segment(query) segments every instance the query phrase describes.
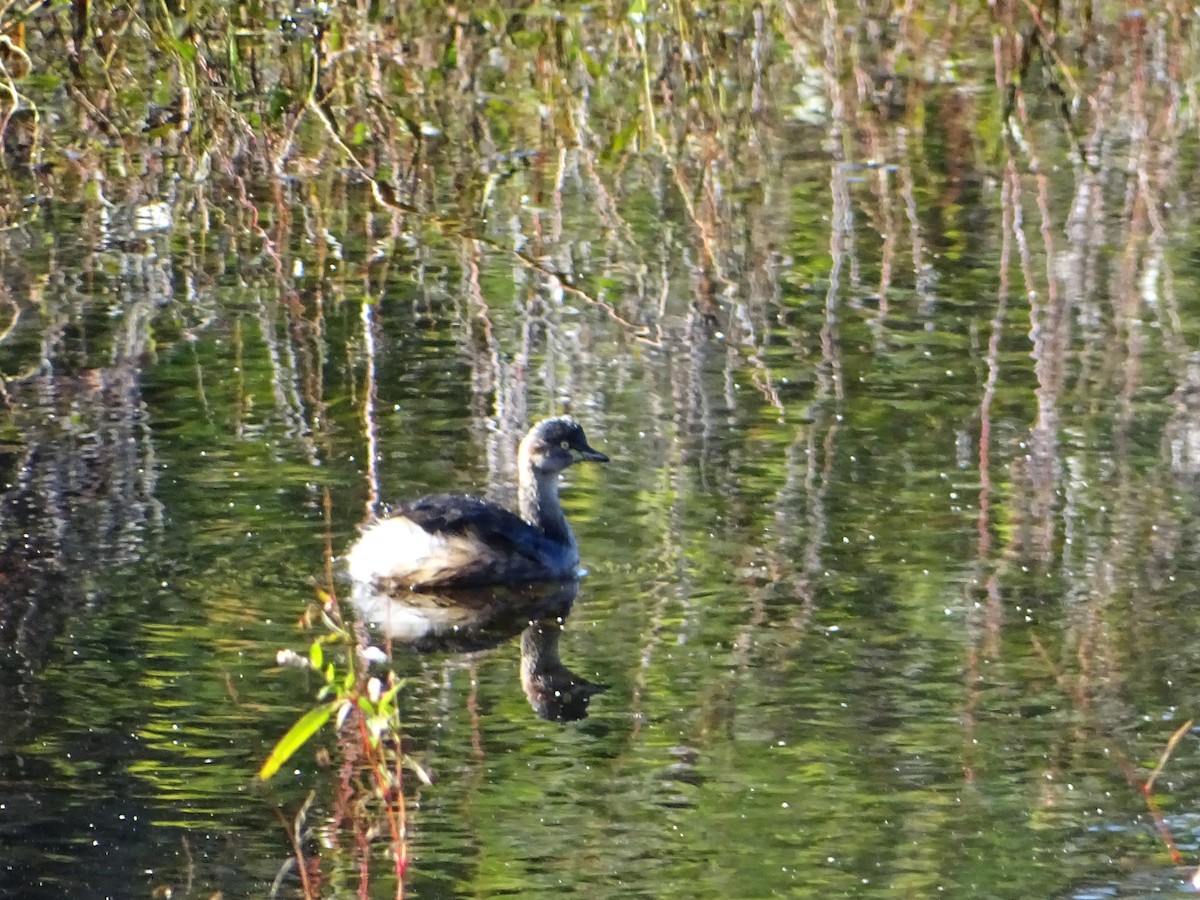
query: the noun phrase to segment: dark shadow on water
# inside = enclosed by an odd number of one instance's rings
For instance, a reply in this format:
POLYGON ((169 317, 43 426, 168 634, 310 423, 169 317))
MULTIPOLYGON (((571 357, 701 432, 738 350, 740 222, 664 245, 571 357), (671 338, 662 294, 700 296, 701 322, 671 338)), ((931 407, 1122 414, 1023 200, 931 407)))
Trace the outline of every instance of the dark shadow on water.
POLYGON ((95 601, 97 575, 140 560, 146 540, 161 530, 161 511, 154 497, 155 467, 136 372, 128 366, 118 365, 70 377, 39 371, 22 384, 8 384, 3 418, 20 440, 0 451, 0 586, 0 649, 5 650, 3 668, 40 669, 65 622, 86 605, 95 601))
POLYGON ((392 648, 401 646, 413 652, 463 654, 494 649, 520 635, 520 682, 532 709, 540 718, 552 721, 575 721, 586 717, 591 697, 605 688, 573 673, 562 661, 558 650, 564 624, 578 595, 579 581, 496 586, 439 593, 424 593, 387 585, 354 583, 350 599, 358 617, 380 632, 392 648))
POLYGON ((130 882, 130 873, 143 871, 146 866, 146 843, 150 838, 152 811, 131 796, 138 790, 133 778, 114 777, 108 782, 113 796, 99 797, 70 783, 45 760, 6 753, 0 756, 0 782, 7 786, 0 789, 0 846, 5 860, 0 865, 0 897, 46 898, 71 896, 79 870, 86 869, 91 896, 127 896, 138 891, 130 882))

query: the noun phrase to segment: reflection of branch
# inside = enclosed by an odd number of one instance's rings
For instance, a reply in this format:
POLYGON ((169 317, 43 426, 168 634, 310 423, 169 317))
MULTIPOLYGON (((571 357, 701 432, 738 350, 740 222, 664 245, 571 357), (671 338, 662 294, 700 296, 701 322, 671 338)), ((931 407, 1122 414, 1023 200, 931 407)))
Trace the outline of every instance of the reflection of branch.
POLYGON ((551 269, 525 253, 478 234, 474 234, 463 224, 447 218, 424 213, 416 207, 398 200, 390 186, 379 181, 371 175, 341 138, 330 116, 313 100, 305 107, 316 114, 335 143, 351 161, 358 174, 369 183, 374 200, 381 205, 394 210, 420 216, 422 221, 438 230, 442 234, 476 241, 515 260, 527 268, 553 280, 562 291, 603 309, 610 318, 632 331, 635 339, 656 346, 661 346, 662 340, 661 324, 655 323, 653 327, 636 324, 622 317, 612 305, 573 285, 568 274, 551 269))
POLYGON ((1040 46, 1051 58, 1070 86, 1077 99, 1081 92, 1080 88, 1068 66, 1054 47, 1057 35, 1047 27, 1037 6, 1030 0, 1023 0, 1042 38, 1040 46))
POLYGON ((1043 662, 1065 697, 1076 699, 1075 712, 1081 716, 1081 732, 1101 740, 1105 756, 1113 759, 1130 787, 1137 791, 1144 799, 1148 812, 1174 863, 1180 865, 1183 859, 1159 805, 1152 795, 1153 784, 1164 768, 1175 748, 1190 729, 1194 720, 1190 719, 1176 729, 1169 739, 1155 767, 1147 778, 1142 779, 1138 768, 1116 742, 1114 738, 1104 730, 1091 711, 1091 706, 1077 696, 1078 692, 1071 689, 1066 675, 1056 666, 1043 645, 1034 634, 1030 639, 1035 652, 1043 662))
MULTIPOLYGON (((291 844, 294 856, 294 862, 301 882, 303 895, 306 899, 318 897, 319 893, 314 891, 303 849, 301 836, 305 828, 304 824, 317 792, 313 791, 309 795, 292 821, 288 821, 281 810, 276 810, 276 814, 291 844)), ((286 863, 280 870, 270 892, 270 896, 276 896, 289 867, 286 863)))
MULTIPOLYGON (((818 429, 814 426, 809 431, 803 458, 805 464, 803 488, 807 501, 807 534, 800 556, 801 564, 793 576, 792 585, 801 601, 800 611, 792 617, 789 624, 798 629, 806 628, 815 610, 815 582, 824 568, 820 550, 827 545, 829 530, 827 497, 833 477, 838 434, 840 427, 838 415, 831 415, 820 444, 821 452, 817 452, 818 429), (823 464, 818 468, 817 461, 820 456, 823 464)), ((786 460, 788 481, 778 494, 775 505, 776 527, 782 527, 781 521, 795 498, 787 496, 798 486, 794 483, 799 444, 799 435, 789 448, 786 460)), ((794 560, 782 540, 776 550, 776 577, 795 566, 794 560)))
POLYGON ((980 661, 984 653, 996 654, 999 643, 1000 623, 1000 573, 992 563, 992 527, 991 500, 993 490, 990 459, 992 419, 991 409, 1000 372, 1000 343, 1007 307, 1012 247, 1011 227, 1014 218, 1011 184, 1005 179, 1001 191, 1002 231, 997 298, 986 355, 987 374, 979 406, 978 474, 979 482, 977 529, 977 552, 972 577, 966 581, 964 594, 966 653, 964 669, 966 700, 963 721, 965 734, 964 749, 964 770, 969 780, 974 780, 977 712, 981 699, 980 661), (980 605, 972 601, 973 588, 983 581, 988 602, 983 608, 982 623, 976 612, 980 605))
POLYGON ((3 302, 7 303, 11 308, 13 312, 13 316, 10 322, 0 335, 0 344, 4 343, 11 335, 21 317, 21 311, 19 305, 10 298, 5 298, 3 302))
POLYGON ((362 412, 366 444, 368 496, 366 514, 369 520, 377 511, 380 497, 378 455, 378 432, 375 414, 375 405, 377 397, 376 366, 376 350, 374 316, 374 302, 368 297, 363 299, 361 307, 361 317, 364 347, 367 359, 366 366, 366 382, 362 412))
POLYGON ((1148 796, 1151 792, 1155 781, 1164 768, 1170 756, 1179 742, 1190 729, 1195 720, 1189 719, 1174 732, 1168 742, 1157 764, 1143 785, 1142 792, 1148 796))
POLYGON ((521 251, 504 246, 488 238, 469 235, 464 232, 462 236, 480 243, 494 250, 508 255, 529 269, 554 280, 562 291, 575 296, 604 310, 608 316, 619 324, 633 331, 633 337, 637 340, 657 347, 662 345, 662 333, 661 324, 656 322, 652 329, 644 324, 640 326, 622 317, 610 303, 595 297, 570 283, 568 275, 549 268, 521 251))

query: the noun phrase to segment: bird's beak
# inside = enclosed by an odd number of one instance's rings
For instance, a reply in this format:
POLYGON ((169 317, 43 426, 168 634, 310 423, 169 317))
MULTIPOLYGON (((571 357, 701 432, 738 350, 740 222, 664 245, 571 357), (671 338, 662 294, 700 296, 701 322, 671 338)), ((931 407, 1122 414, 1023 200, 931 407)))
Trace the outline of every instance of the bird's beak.
POLYGON ((585 445, 582 449, 578 450, 578 460, 605 463, 609 461, 609 457, 603 453, 585 445))

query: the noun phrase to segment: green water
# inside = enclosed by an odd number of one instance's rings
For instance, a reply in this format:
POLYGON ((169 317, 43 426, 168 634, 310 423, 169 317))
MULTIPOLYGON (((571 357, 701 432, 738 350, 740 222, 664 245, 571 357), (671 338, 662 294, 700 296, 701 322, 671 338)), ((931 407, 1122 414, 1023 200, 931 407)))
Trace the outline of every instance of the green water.
MULTIPOLYGON (((568 383, 572 410, 613 463, 572 473, 564 494, 588 571, 561 640, 562 659, 583 677, 607 685, 577 724, 536 718, 520 689, 516 643, 474 654, 401 655, 406 731, 437 784, 412 787, 413 896, 874 896, 1045 896, 1151 869, 1165 886, 1177 877, 1123 768, 1146 770, 1189 710, 1197 673, 1191 594, 1196 528, 1189 479, 1172 471, 1163 429, 1173 412, 1161 390, 1138 404, 1139 432, 1118 442, 1106 411, 1083 410, 1050 459, 1061 468, 1048 555, 1038 555, 1034 492, 1015 475, 1029 464, 1027 383, 1034 361, 1013 351, 991 412, 991 470, 980 473, 977 399, 984 373, 977 304, 947 300, 952 327, 927 329, 902 315, 876 340, 853 310, 840 322, 842 398, 821 395, 817 302, 785 291, 765 347, 781 406, 762 391, 764 372, 715 333, 640 347, 589 310, 550 309, 520 387, 530 417, 558 410, 568 383)), ((230 297, 197 339, 160 349, 142 368, 138 393, 107 401, 73 384, 62 389, 84 412, 21 436, 48 453, 71 432, 80 452, 34 471, 58 517, 48 550, 23 561, 30 631, 14 623, 5 680, 3 883, 10 896, 143 895, 161 886, 261 896, 291 854, 276 808, 290 817, 312 790, 318 823, 334 777, 305 751, 266 787, 253 776, 274 741, 311 700, 312 683, 273 664, 278 647, 307 645, 296 623, 322 576, 323 492, 330 493, 333 547, 350 543, 367 501, 359 305, 348 290, 316 338, 263 330, 286 315, 278 296, 230 297), (103 419, 131 420, 131 438, 103 419)), ((379 296, 376 419, 383 495, 504 485, 510 473, 488 471, 487 449, 514 436, 494 433, 466 385, 472 350, 455 338, 465 323, 458 297, 433 292, 425 315, 414 318, 412 290, 400 278, 379 296)), ((1195 795, 1195 750, 1184 742, 1160 783, 1160 803, 1183 814, 1195 795)), ((325 875, 348 892, 357 879, 349 846, 332 841, 325 875)), ((504 310, 503 338, 514 341, 527 313, 504 310)), ((1016 316, 1003 341, 1018 345, 1027 327, 1016 316)), ((186 319, 191 311, 172 301, 156 315, 186 319)), ((391 892, 381 849, 375 890, 391 892)), ((1174 838, 1194 846, 1190 818, 1174 838)))

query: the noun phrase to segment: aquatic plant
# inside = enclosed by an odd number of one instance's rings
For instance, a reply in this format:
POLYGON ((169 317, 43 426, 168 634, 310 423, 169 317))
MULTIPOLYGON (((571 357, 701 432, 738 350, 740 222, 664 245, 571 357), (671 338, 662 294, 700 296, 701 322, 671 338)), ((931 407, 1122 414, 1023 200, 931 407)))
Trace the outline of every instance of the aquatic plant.
MULTIPOLYGON (((338 768, 342 778, 341 803, 336 805, 334 826, 349 825, 359 847, 362 879, 369 878, 369 835, 385 833, 397 883, 397 896, 403 896, 409 858, 403 771, 409 767, 425 784, 431 781, 424 769, 404 752, 398 698, 404 682, 388 669, 381 675, 371 675, 372 667, 387 662, 386 654, 377 647, 369 646, 354 624, 343 620, 335 594, 322 592, 303 617, 306 626, 325 629, 310 644, 306 655, 287 648, 277 652, 278 665, 314 672, 320 681, 316 694, 317 705, 299 717, 276 744, 259 770, 259 779, 269 780, 284 764, 332 723, 342 764, 338 768), (367 797, 356 789, 355 771, 367 774, 367 797)), ((302 838, 307 802, 288 829, 306 898, 316 896, 316 860, 305 856, 302 838)), ((326 751, 316 751, 319 759, 326 751)))

